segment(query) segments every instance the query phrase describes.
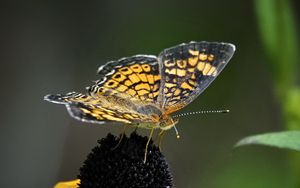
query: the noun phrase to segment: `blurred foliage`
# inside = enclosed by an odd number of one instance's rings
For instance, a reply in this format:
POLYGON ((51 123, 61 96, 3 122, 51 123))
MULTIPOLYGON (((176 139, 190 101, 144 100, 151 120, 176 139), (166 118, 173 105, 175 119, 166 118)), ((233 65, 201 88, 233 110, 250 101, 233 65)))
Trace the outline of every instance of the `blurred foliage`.
MULTIPOLYGON (((296 26, 296 22, 294 16, 293 7, 291 1, 287 0, 256 0, 255 2, 257 18, 262 40, 263 41, 268 60, 268 64, 271 69, 275 91, 281 106, 284 119, 284 123, 287 130, 300 129, 300 112, 299 108, 300 104, 300 90, 297 84, 297 63, 299 63, 298 54, 299 50, 296 26)), ((290 157, 290 166, 293 173, 296 186, 300 187, 299 175, 300 173, 300 155, 298 154, 292 153, 290 157)), ((283 142, 279 143, 277 139, 276 145, 284 144, 283 142)), ((297 137, 300 141, 300 135, 292 135, 297 137)), ((296 138, 294 144, 299 144, 296 138)), ((285 139, 291 139, 290 137, 285 139)), ((255 138, 261 137, 259 136, 255 138)))
POLYGON ((296 26, 293 14, 292 6, 289 0, 263 0, 265 1, 255 0, 257 18, 263 44, 264 44, 265 50, 269 59, 267 62, 271 70, 273 75, 274 83, 276 87, 278 95, 284 99, 288 97, 288 92, 293 86, 295 80, 296 72, 297 55, 298 49, 297 42, 296 26))
POLYGON ((255 144, 262 145, 272 146, 280 148, 284 148, 293 150, 300 151, 300 131, 282 131, 284 132, 273 133, 269 133, 252 136, 247 137, 239 141, 236 145, 236 147, 247 145, 255 144))
POLYGON ((296 29, 296 25, 293 13, 291 1, 287 0, 263 0, 265 1, 256 0, 256 12, 262 40, 263 41, 268 60, 267 62, 271 70, 273 76, 276 93, 280 102, 281 103, 286 120, 286 125, 288 129, 300 128, 300 111, 296 109, 298 108, 300 103, 300 90, 296 83, 297 79, 297 63, 299 59, 297 52, 299 51, 298 41, 296 29))
POLYGON ((273 148, 260 148, 248 147, 240 150, 232 158, 232 163, 228 164, 227 168, 224 169, 217 178, 214 186, 212 187, 219 188, 292 188, 293 186, 290 180, 290 174, 286 173, 287 169, 284 164, 284 158, 279 157, 277 160, 282 160, 275 165, 272 161, 274 158, 280 151, 273 148), (266 155, 266 157, 261 157, 253 156, 253 153, 258 153, 262 156, 266 155))

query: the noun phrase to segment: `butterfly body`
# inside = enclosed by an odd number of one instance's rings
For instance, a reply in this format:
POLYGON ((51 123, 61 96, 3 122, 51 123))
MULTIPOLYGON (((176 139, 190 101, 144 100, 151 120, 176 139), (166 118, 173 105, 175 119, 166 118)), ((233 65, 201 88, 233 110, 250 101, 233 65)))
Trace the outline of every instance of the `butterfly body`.
POLYGON ((150 129, 157 129, 166 130, 171 128, 179 121, 172 118, 172 114, 192 102, 197 96, 203 92, 222 70, 232 56, 235 50, 234 45, 227 43, 205 42, 191 42, 187 44, 182 44, 162 51, 158 57, 150 55, 138 55, 109 62, 98 69, 99 79, 95 84, 87 88, 87 94, 83 94, 75 92, 71 92, 64 95, 59 94, 55 95, 48 95, 43 98, 46 100, 55 103, 64 104, 67 108, 71 116, 81 121, 101 124, 107 122, 129 124, 133 126, 150 129))

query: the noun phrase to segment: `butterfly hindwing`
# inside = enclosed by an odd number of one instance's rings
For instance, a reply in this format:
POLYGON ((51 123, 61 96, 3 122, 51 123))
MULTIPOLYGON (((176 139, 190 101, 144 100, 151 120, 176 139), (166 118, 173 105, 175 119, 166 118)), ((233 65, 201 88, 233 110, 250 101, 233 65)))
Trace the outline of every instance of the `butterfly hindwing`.
POLYGON ((110 100, 105 97, 94 98, 90 96, 74 92, 70 92, 65 95, 57 94, 59 95, 47 95, 43 98, 50 102, 57 103, 65 105, 70 115, 74 118, 81 121, 102 124, 106 122, 123 123, 132 124, 142 122, 149 122, 153 121, 152 119, 143 114, 141 114, 132 109, 130 105, 122 104, 119 99, 117 102, 114 98, 110 98, 110 100))
POLYGON ((171 113, 185 106, 191 102, 208 87, 211 82, 216 78, 231 58, 235 50, 234 45, 226 43, 206 42, 191 42, 187 44, 182 44, 165 50, 160 54, 158 58, 161 65, 161 89, 159 99, 162 108, 165 109, 166 113, 171 113))

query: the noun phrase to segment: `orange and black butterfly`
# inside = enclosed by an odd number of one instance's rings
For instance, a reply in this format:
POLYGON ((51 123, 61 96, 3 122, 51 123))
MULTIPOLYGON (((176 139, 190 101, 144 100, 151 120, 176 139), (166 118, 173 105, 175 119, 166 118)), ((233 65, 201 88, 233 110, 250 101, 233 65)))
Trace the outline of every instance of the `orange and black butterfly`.
POLYGON ((72 117, 81 121, 102 124, 108 122, 115 122, 129 124, 133 126, 142 128, 167 130, 173 127, 179 121, 172 118, 171 114, 186 106, 205 90, 224 68, 234 54, 235 48, 234 44, 213 42, 191 42, 187 44, 182 44, 163 50, 158 56, 146 55, 138 55, 109 62, 98 68, 99 79, 96 84, 87 88, 87 93, 84 94, 75 92, 71 92, 66 94, 47 95, 43 98, 50 102, 64 104, 72 117))

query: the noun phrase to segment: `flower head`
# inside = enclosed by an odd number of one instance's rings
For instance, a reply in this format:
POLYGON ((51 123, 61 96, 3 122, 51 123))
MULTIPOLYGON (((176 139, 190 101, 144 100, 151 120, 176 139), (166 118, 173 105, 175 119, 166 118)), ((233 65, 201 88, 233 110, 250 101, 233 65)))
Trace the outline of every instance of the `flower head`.
POLYGON ((148 138, 140 136, 133 132, 128 139, 128 137, 124 136, 119 144, 120 139, 110 134, 106 137, 98 141, 99 145, 92 149, 92 151, 88 156, 80 170, 80 174, 78 177, 80 181, 79 186, 81 188, 116 187, 114 188, 120 187, 124 188, 129 187, 172 187, 172 177, 168 165, 158 147, 154 145, 152 141, 149 143, 146 163, 144 163, 144 156, 145 148, 148 138))

